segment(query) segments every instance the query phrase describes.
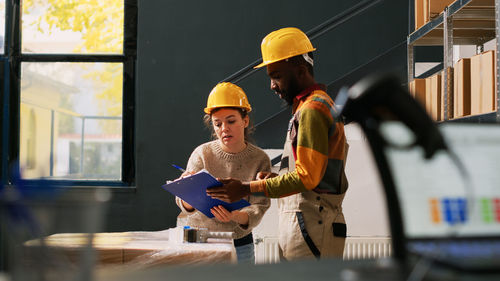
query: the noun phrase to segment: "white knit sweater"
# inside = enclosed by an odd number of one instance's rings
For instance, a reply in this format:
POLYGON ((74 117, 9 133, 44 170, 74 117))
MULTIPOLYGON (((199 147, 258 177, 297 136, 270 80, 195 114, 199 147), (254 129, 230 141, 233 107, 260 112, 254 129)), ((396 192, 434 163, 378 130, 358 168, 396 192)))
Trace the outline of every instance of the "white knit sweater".
MULTIPOLYGON (((255 179, 258 172, 263 171, 270 171, 270 159, 264 151, 256 146, 248 143, 246 148, 242 151, 236 154, 224 152, 218 140, 214 140, 203 144, 197 147, 192 153, 188 161, 186 170, 190 172, 196 172, 205 169, 216 178, 226 178, 230 177, 244 181, 250 181, 255 179)), ((209 218, 197 210, 189 212, 183 207, 180 199, 176 197, 176 202, 182 211, 178 216, 186 218, 186 225, 193 227, 200 227, 207 228, 211 231, 233 231, 235 234, 235 238, 240 238, 249 234, 255 226, 259 224, 265 212, 270 207, 270 201, 267 197, 254 196, 250 196, 246 199, 252 204, 240 210, 246 212, 249 217, 249 221, 248 226, 243 227, 235 222, 231 221, 226 223, 218 221, 216 218, 209 218)))

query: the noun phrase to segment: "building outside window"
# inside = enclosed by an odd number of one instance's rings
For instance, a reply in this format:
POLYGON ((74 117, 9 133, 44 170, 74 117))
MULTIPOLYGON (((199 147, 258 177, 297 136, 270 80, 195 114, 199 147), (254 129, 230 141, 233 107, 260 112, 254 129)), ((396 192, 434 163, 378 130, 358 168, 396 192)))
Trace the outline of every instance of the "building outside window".
POLYGON ((0 24, 8 24, 1 31, 6 33, 2 51, 4 64, 9 64, 9 70, 4 73, 4 81, 10 81, 8 89, 10 93, 9 108, 4 107, 4 114, 8 110, 9 124, 3 123, 4 143, 8 135, 9 159, 3 173, 12 176, 12 169, 20 169, 22 179, 46 179, 56 181, 68 181, 72 184, 101 185, 103 181, 120 185, 132 185, 134 178, 133 148, 134 142, 134 124, 133 119, 135 80, 137 1, 111 0, 106 1, 88 0, 20 0, 0 3, 5 15, 0 24))

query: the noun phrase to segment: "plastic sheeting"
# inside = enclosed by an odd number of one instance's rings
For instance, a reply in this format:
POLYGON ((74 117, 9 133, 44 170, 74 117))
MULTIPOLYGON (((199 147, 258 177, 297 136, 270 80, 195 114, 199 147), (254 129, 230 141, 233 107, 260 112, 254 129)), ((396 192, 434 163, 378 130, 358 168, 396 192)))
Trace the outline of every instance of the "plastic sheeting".
MULTIPOLYGON (((162 265, 196 265, 218 263, 236 263, 235 251, 231 239, 208 239, 206 243, 187 243, 178 238, 179 228, 174 228, 167 230, 152 232, 95 233, 92 238, 92 246, 96 254, 96 265, 100 268, 111 266, 116 267, 124 266, 128 269, 139 269, 162 265)), ((77 263, 80 255, 88 244, 89 234, 75 233, 61 233, 46 237, 43 241, 46 247, 57 251, 68 259, 77 263)), ((38 239, 25 242, 28 249, 41 248, 42 241, 38 239)))

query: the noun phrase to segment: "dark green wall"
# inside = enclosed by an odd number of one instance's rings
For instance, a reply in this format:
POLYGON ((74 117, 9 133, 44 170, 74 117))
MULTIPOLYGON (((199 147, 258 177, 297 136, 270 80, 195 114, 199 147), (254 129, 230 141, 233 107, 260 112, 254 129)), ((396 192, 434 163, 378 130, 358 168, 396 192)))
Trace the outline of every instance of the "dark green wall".
MULTIPOLYGON (((174 226, 178 210, 171 195, 160 187, 165 181, 179 176, 179 172, 171 167, 171 163, 185 166, 190 153, 196 146, 209 139, 209 131, 204 128, 202 123, 203 109, 209 92, 216 83, 260 57, 260 42, 266 34, 281 27, 294 26, 307 31, 360 1, 347 0, 275 1, 265 0, 243 1, 228 0, 222 1, 189 1, 145 0, 139 2, 138 53, 136 107, 136 192, 115 192, 107 220, 107 231, 136 230, 157 230, 174 226)), ((315 71, 317 80, 324 83, 342 83, 339 78, 365 64, 405 40, 408 30, 408 2, 400 0, 386 0, 375 8, 355 18, 313 42, 317 49, 315 71)), ((283 108, 282 102, 269 89, 269 82, 264 71, 260 71, 238 84, 247 92, 253 108, 253 123, 259 123, 283 108)), ((406 69, 406 57, 399 47, 398 51, 388 53, 376 64, 371 63, 361 68, 368 72, 383 70, 406 69)), ((258 144, 280 149, 285 134, 281 123, 276 125, 266 123, 260 127, 263 133, 258 134, 258 144)))

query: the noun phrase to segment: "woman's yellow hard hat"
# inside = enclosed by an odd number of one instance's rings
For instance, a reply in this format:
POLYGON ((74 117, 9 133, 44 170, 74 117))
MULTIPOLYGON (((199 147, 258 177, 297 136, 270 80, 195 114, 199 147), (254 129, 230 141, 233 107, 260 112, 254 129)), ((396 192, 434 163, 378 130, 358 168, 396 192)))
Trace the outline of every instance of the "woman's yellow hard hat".
POLYGON ((204 113, 211 114, 212 110, 217 108, 226 107, 233 107, 242 108, 249 112, 251 111, 251 107, 248 101, 248 99, 244 91, 238 86, 229 82, 223 82, 216 85, 212 90, 209 95, 207 102, 207 106, 204 110, 204 113))
POLYGON ((315 50, 306 34, 297 28, 291 27, 287 27, 269 33, 263 40, 261 44, 262 59, 262 63, 253 68, 258 68, 289 58, 299 55, 306 54, 315 50))

